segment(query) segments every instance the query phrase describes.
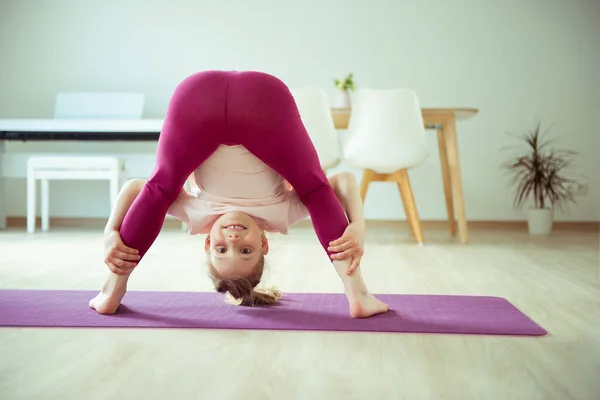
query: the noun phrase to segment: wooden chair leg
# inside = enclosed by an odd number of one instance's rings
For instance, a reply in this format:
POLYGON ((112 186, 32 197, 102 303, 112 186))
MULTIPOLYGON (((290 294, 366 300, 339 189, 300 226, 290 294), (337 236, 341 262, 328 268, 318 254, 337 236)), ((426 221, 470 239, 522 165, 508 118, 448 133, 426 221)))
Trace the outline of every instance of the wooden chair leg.
POLYGON ((375 176, 377 175, 373 170, 367 169, 363 171, 363 174, 360 186, 360 196, 363 203, 364 205, 366 197, 366 196, 370 182, 374 180, 375 176))
POLYGON ((398 174, 399 179, 398 184, 403 203, 407 212, 407 217, 409 224, 413 227, 416 240, 420 244, 424 243, 424 237, 415 202, 414 197, 407 170, 401 170, 398 174))
POLYGON ((408 208, 407 203, 404 199, 402 195, 402 188, 400 182, 401 181, 397 181, 397 185, 401 196, 402 197, 402 201, 404 208, 405 214, 407 219, 407 223, 409 227, 410 231, 412 237, 416 237, 415 232, 414 222, 408 208))

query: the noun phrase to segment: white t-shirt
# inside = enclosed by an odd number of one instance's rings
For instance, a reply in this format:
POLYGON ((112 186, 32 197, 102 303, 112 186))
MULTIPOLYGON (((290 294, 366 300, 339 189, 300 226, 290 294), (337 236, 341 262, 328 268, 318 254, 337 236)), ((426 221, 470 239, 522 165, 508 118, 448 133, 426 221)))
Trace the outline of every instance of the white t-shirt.
POLYGON ((191 193, 182 191, 168 210, 169 214, 188 224, 190 234, 208 233, 216 220, 223 214, 233 211, 240 211, 246 213, 255 219, 261 228, 267 231, 287 234, 288 227, 308 217, 308 211, 299 199, 295 191, 287 186, 285 179, 241 145, 231 146, 222 145, 196 170, 194 175, 198 188, 194 188, 191 193))

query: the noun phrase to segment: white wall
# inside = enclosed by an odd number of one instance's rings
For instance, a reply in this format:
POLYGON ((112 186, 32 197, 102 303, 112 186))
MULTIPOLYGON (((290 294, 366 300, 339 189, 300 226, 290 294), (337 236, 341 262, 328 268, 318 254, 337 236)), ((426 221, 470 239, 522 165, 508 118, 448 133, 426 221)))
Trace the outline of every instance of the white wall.
MULTIPOLYGON (((581 152, 578 172, 590 182, 590 192, 560 220, 600 220, 600 191, 598 154, 600 147, 600 134, 597 118, 600 108, 600 3, 596 0, 449 0, 394 1, 322 0, 186 1, 0 0, 0 118, 51 117, 56 91, 130 91, 146 93, 145 118, 162 117, 173 89, 182 78, 196 71, 208 69, 262 70, 278 76, 293 87, 318 85, 333 93, 332 78, 353 71, 359 87, 383 88, 409 86, 418 92, 423 106, 480 108, 478 116, 457 125, 468 217, 474 220, 522 219, 524 215, 513 210, 505 179, 499 167, 505 156, 499 149, 508 144, 507 131, 520 132, 533 127, 538 119, 551 128, 558 144, 581 152)), ((57 183, 52 185, 51 214, 58 216, 105 216, 108 211, 108 195, 101 183, 57 183)), ((430 133, 431 158, 410 174, 422 219, 444 219, 445 213, 435 135, 430 133)), ((367 218, 405 218, 396 187, 378 183, 370 192, 366 208, 367 218)), ((100 151, 122 153, 133 160, 132 174, 148 174, 152 166, 154 143, 104 143, 100 151)), ((41 143, 10 143, 6 145, 8 153, 42 151, 92 151, 89 144, 41 143)), ((8 179, 8 215, 25 215, 25 180, 21 177, 8 179)), ((25 176, 19 166, 15 176, 25 176)))

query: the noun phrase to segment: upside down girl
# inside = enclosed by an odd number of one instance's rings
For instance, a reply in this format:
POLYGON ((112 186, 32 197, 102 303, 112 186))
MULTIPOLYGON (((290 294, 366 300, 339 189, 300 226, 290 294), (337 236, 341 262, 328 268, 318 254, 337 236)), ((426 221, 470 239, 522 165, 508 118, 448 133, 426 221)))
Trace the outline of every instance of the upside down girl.
POLYGON ((267 305, 276 302, 282 295, 277 289, 258 289, 269 247, 264 232, 286 233, 291 225, 310 216, 318 239, 343 283, 351 317, 362 318, 388 311, 388 306, 375 298, 368 290, 360 272, 365 226, 358 186, 352 173, 342 173, 327 177, 320 166, 316 151, 303 124, 294 99, 285 84, 273 76, 258 72, 207 71, 192 75, 178 85, 169 104, 158 144, 156 165, 149 180, 132 179, 123 186, 105 229, 107 248, 106 263, 111 271, 100 293, 90 301, 90 306, 103 315, 116 312, 125 293, 129 277, 157 237, 167 214, 173 215, 189 225, 191 234, 207 234, 204 244, 209 274, 216 290, 229 295, 241 306, 267 305), (186 179, 193 174, 198 188, 190 193, 183 189, 186 179))

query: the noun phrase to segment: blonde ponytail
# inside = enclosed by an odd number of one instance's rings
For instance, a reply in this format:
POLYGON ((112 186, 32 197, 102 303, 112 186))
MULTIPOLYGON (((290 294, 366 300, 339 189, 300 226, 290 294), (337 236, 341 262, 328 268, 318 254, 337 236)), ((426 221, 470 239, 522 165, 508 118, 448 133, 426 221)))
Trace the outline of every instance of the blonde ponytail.
POLYGON ((273 304, 283 297, 282 293, 274 287, 264 288, 259 288, 255 287, 260 283, 264 268, 264 256, 262 256, 253 270, 252 274, 247 277, 236 277, 225 279, 221 277, 212 265, 208 262, 209 274, 217 292, 226 294, 229 302, 236 305, 247 306, 265 306, 273 304))

